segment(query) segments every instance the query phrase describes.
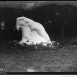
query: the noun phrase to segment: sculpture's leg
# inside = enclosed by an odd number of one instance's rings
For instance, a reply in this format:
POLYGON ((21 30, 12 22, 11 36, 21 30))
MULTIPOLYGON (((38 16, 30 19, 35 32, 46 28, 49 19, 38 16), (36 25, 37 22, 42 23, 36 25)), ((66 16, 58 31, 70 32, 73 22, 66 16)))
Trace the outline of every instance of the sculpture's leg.
POLYGON ((33 23, 29 24, 31 31, 37 31, 38 35, 42 37, 47 40, 47 42, 51 43, 50 39, 47 33, 42 25, 38 23, 34 22, 32 22, 36 24, 31 24, 33 23))
POLYGON ((29 27, 23 26, 22 29, 22 38, 20 42, 19 41, 20 44, 25 43, 30 45, 32 43, 31 36, 30 35, 31 31, 29 27))

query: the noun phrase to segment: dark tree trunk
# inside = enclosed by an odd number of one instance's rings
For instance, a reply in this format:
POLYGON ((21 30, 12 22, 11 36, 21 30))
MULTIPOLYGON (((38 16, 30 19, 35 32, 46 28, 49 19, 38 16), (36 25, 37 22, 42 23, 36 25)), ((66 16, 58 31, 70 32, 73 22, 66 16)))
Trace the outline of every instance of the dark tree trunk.
POLYGON ((62 29, 61 36, 63 40, 64 38, 64 25, 62 25, 62 29))

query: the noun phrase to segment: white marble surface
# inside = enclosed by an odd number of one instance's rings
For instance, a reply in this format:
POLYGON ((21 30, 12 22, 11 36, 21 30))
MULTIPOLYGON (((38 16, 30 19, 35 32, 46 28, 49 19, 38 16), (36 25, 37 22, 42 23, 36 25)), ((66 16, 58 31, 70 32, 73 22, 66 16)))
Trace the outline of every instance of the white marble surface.
POLYGON ((38 44, 42 42, 43 43, 51 43, 49 36, 43 26, 42 24, 41 26, 41 24, 30 19, 26 17, 18 17, 16 23, 16 27, 18 31, 21 27, 22 34, 22 38, 20 42, 18 43, 22 44, 25 43, 30 45, 32 44, 36 45, 34 44, 38 44))

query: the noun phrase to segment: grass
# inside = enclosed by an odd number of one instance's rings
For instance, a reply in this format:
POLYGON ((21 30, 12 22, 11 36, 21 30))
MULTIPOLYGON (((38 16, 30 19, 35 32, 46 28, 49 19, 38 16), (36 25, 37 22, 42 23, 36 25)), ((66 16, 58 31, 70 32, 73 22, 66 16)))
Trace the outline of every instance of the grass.
POLYGON ((8 72, 29 72, 28 69, 35 70, 35 72, 77 72, 77 46, 75 45, 69 44, 61 46, 63 47, 51 48, 47 48, 39 46, 35 48, 34 46, 31 47, 26 45, 23 47, 19 45, 16 45, 12 43, 11 44, 6 42, 5 42, 1 44, 0 49, 0 69, 3 69, 8 72))

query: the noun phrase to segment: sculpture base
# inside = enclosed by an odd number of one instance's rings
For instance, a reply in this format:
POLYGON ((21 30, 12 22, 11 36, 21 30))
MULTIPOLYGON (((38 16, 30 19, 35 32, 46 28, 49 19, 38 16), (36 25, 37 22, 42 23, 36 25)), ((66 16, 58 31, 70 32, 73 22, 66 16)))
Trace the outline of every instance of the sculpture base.
POLYGON ((55 41, 49 42, 51 43, 43 42, 34 44, 33 42, 25 42, 25 43, 21 41, 18 43, 23 46, 24 44, 28 45, 32 45, 36 46, 37 45, 41 45, 47 47, 54 47, 59 45, 60 44, 55 41))

